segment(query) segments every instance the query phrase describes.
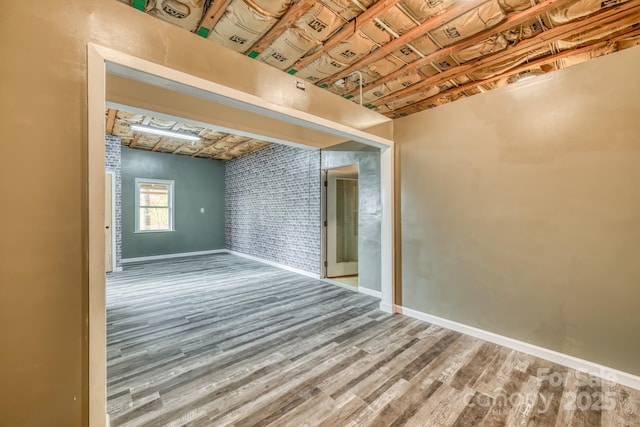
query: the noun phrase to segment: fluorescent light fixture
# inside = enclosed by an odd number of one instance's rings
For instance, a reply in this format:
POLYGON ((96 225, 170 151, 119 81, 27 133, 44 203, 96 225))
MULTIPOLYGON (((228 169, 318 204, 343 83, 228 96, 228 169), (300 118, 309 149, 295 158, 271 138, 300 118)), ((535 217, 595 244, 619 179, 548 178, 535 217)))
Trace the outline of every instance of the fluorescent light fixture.
POLYGON ((157 128, 149 126, 141 125, 131 125, 130 128, 136 131, 169 137, 186 140, 193 141, 199 141, 201 138, 195 135, 167 130, 157 128))

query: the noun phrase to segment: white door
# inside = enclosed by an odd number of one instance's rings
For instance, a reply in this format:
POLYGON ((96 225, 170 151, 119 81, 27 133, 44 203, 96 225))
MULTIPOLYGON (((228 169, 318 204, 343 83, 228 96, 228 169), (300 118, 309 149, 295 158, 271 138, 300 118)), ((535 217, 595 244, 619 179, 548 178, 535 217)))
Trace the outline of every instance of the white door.
POLYGON ((335 169, 327 171, 327 271, 327 277, 336 277, 358 275, 358 177, 357 166, 352 167, 335 169))
POLYGON ((105 210, 104 214, 105 234, 105 272, 113 272, 113 225, 113 174, 108 172, 105 176, 105 210))

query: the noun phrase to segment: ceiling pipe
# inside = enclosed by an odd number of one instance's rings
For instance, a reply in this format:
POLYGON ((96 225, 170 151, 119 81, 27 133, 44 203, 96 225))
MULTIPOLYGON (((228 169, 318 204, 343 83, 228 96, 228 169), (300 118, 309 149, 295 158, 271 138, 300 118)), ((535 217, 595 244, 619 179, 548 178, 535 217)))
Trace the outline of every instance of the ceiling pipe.
POLYGON ((358 70, 356 70, 351 73, 350 74, 350 75, 354 74, 358 74, 359 78, 359 94, 360 106, 363 106, 363 78, 362 73, 358 70))

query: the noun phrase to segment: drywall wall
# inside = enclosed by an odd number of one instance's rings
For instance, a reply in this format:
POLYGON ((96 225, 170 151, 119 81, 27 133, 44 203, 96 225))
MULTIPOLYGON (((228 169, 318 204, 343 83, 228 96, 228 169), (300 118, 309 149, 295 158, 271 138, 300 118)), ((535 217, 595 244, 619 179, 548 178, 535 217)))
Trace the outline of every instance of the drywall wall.
POLYGON ((640 371, 640 317, 637 312, 640 301, 640 163, 640 48, 633 48, 548 75, 394 121, 399 162, 402 262, 401 305, 417 310, 521 340, 638 375, 640 371))
POLYGON ((122 237, 123 259, 169 254, 196 252, 224 248, 224 215, 225 211, 224 174, 224 161, 203 159, 126 148, 122 147, 122 237), (135 178, 174 180, 174 231, 145 233, 135 231, 135 201, 136 193, 135 178))
POLYGON ((295 89, 295 78, 249 58, 219 47, 214 43, 147 15, 115 0, 70 0, 27 2, 19 0, 2 1, 0 33, 4 42, 0 44, 0 115, 3 121, 0 137, 3 141, 18 141, 0 145, 0 192, 3 196, 0 280, 0 382, 3 386, 1 424, 16 426, 88 426, 88 311, 89 279, 88 256, 87 91, 87 42, 95 43, 249 93, 263 97, 273 104, 295 108, 362 129, 388 122, 385 118, 311 85, 304 91, 295 89), (29 141, 29 154, 24 149, 24 141, 29 141))
POLYGON ((320 275, 320 249, 321 227, 320 202, 320 150, 273 144, 226 162, 225 180, 226 184, 225 236, 227 249, 239 252, 282 264, 320 275))
POLYGON ((363 287, 378 291, 381 291, 381 229, 382 213, 381 190, 381 174, 380 153, 378 149, 364 146, 362 151, 342 151, 352 149, 357 143, 348 143, 322 150, 322 170, 357 164, 359 168, 358 181, 359 204, 358 217, 358 284, 363 287))
POLYGON ((234 133, 245 132, 249 134, 258 135, 260 139, 272 138, 276 141, 285 141, 317 147, 324 147, 342 142, 344 138, 331 135, 315 130, 269 118, 255 113, 244 112, 238 109, 195 96, 181 93, 171 90, 115 75, 107 74, 106 85, 107 101, 118 105, 125 105, 127 111, 138 109, 145 111, 151 111, 155 114, 161 113, 180 118, 184 121, 192 121, 207 124, 214 128, 232 129, 234 133))

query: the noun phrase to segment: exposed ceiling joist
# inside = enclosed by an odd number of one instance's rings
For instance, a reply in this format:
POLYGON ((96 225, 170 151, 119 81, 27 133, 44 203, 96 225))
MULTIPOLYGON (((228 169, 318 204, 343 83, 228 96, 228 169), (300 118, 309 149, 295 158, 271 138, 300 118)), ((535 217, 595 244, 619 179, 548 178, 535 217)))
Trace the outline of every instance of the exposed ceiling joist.
MULTIPOLYGON (((152 151, 158 151, 164 144, 170 140, 169 138, 163 137, 153 146, 152 151)), ((181 127, 181 123, 177 123, 173 126, 172 127, 171 131, 176 131, 181 127)))
POLYGON ((215 26, 221 18, 232 0, 218 0, 213 3, 203 16, 198 27, 197 33, 206 37, 208 34, 215 26))
POLYGON ((605 41, 588 45, 584 47, 571 49, 549 56, 538 59, 495 76, 485 79, 477 81, 473 81, 448 90, 410 105, 394 111, 389 115, 398 116, 402 116, 425 110, 431 105, 439 99, 450 96, 455 96, 461 93, 485 84, 490 83, 520 74, 525 71, 569 57, 583 53, 589 52, 600 47, 606 46, 611 41, 605 41))
POLYGON ((206 151, 213 147, 222 143, 231 138, 235 137, 235 135, 229 134, 219 139, 212 144, 206 146, 191 155, 191 157, 196 157, 206 151))
POLYGON ((629 17, 633 19, 640 18, 640 0, 633 0, 617 6, 599 11, 595 14, 573 21, 567 24, 556 27, 531 38, 523 41, 503 51, 488 55, 452 68, 428 78, 418 83, 405 88, 378 99, 370 103, 376 106, 399 100, 421 90, 435 86, 470 73, 484 69, 514 56, 534 51, 568 36, 590 28, 595 24, 604 25, 611 24, 621 19, 629 17))
POLYGON ((106 128, 106 133, 110 135, 113 133, 113 130, 115 122, 117 110, 109 108, 107 111, 106 128))
POLYGON ((168 138, 162 137, 153 147, 151 151, 158 151, 158 150, 162 145, 168 141, 168 138))
POLYGON ((285 14, 280 19, 269 31, 247 51, 250 52, 250 56, 254 57, 260 54, 269 46, 316 3, 316 0, 300 0, 289 8, 285 14))
POLYGON ((129 146, 129 148, 135 148, 139 141, 141 136, 140 135, 139 133, 136 133, 133 138, 129 146))
POLYGON ((355 71, 381 59, 410 42, 445 24, 453 19, 476 8, 488 0, 475 0, 455 3, 446 9, 440 14, 426 20, 422 24, 411 29, 401 36, 384 45, 370 54, 357 61, 353 64, 333 75, 317 82, 319 86, 332 84, 355 71))
POLYGON ((248 144, 251 142, 251 139, 246 140, 242 141, 241 141, 228 148, 228 150, 229 152, 234 149, 240 146, 248 144))
MULTIPOLYGON (((539 15, 575 0, 547 0, 521 12, 511 14, 502 24, 486 30, 476 35, 452 45, 431 53, 426 56, 408 64, 402 68, 383 77, 372 81, 366 82, 365 87, 383 84, 402 76, 441 58, 446 56, 455 54, 467 48, 505 31, 520 25, 539 15)), ((358 88, 355 88, 344 95, 356 95, 358 88)))
MULTIPOLYGON (((361 100, 353 79, 345 79, 358 71, 368 92, 364 93, 364 105, 389 116, 421 110, 424 99, 436 93, 469 95, 490 90, 515 80, 504 79, 497 84, 483 85, 473 83, 516 69, 545 57, 552 58, 564 49, 582 48, 587 39, 590 43, 610 41, 614 32, 631 26, 640 27, 640 17, 608 12, 636 7, 638 0, 448 0, 444 3, 430 0, 333 0, 319 4, 312 0, 267 0, 261 2, 238 0, 241 10, 226 15, 234 0, 215 0, 209 9, 199 13, 200 24, 195 32, 204 38, 216 31, 213 41, 255 58, 272 49, 286 58, 300 58, 286 69, 282 62, 260 57, 266 63, 353 101, 361 100), (254 35, 247 44, 230 44, 225 41, 234 30, 247 31, 254 35), (342 45, 358 54, 358 59, 346 65, 333 55, 342 45), (379 34, 371 27, 373 23, 386 34, 379 34)), ((138 9, 190 30, 194 27, 192 21, 179 23, 155 0, 138 9)), ((162 142, 143 137, 139 149, 169 151, 179 145, 174 141, 162 142)), ((640 44, 626 41, 591 51, 587 58, 594 58, 640 44)), ((550 72, 581 61, 576 59, 549 62, 538 72, 550 72)), ((178 147, 175 152, 191 155, 211 142, 210 138, 195 146, 178 147)), ((191 0, 171 0, 188 5, 191 0)), ((115 120, 115 131, 119 125, 119 115, 115 120)), ((429 108, 442 103, 426 103, 429 108)), ((246 147, 251 150, 256 144, 250 143, 246 147)), ((126 144, 133 138, 129 132, 126 144)), ((135 0, 139 6, 146 2, 135 0)))
POLYGON ((371 21, 380 14, 396 5, 401 0, 380 0, 360 15, 344 26, 336 33, 324 42, 322 47, 312 54, 306 56, 297 61, 294 65, 290 67, 290 70, 299 70, 309 65, 324 54, 332 49, 348 38, 371 21))

